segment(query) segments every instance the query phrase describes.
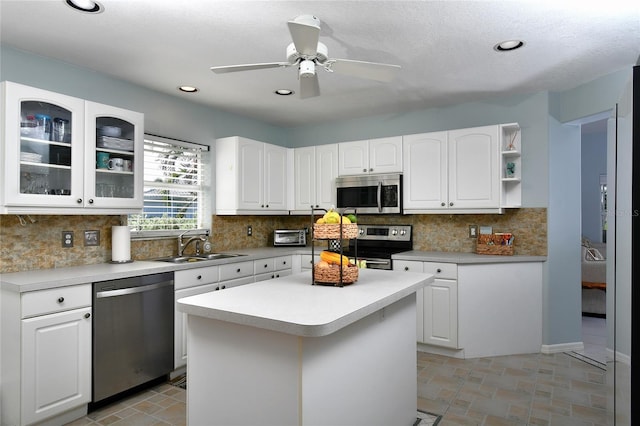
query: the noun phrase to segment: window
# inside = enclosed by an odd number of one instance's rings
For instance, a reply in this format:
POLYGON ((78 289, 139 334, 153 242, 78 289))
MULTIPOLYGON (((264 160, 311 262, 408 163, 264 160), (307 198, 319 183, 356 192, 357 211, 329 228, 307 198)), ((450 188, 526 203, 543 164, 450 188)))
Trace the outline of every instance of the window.
POLYGON ((185 231, 208 228, 210 220, 210 212, 207 193, 207 182, 205 170, 208 169, 208 150, 207 146, 146 134, 144 144, 144 206, 142 214, 128 215, 128 224, 131 229, 133 237, 155 237, 176 235, 185 231))

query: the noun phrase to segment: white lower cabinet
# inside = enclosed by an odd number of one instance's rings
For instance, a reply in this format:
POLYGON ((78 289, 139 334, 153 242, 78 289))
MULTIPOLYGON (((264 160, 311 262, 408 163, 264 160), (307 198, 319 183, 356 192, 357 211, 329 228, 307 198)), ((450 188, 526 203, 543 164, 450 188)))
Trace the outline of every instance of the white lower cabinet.
POLYGON ((3 384, 1 425, 30 425, 46 421, 63 424, 83 416, 91 399, 91 337, 92 329, 91 306, 91 284, 87 284, 18 294, 10 292, 2 292, 2 378, 3 384))
POLYGON ((257 282, 286 276, 292 274, 292 256, 280 256, 282 257, 263 259, 254 261, 254 267, 255 281, 257 282))
POLYGON ((433 274, 435 278, 433 282, 417 292, 417 341, 436 346, 458 349, 458 331, 457 264, 413 261, 394 261, 394 270, 416 272, 424 272, 433 274))

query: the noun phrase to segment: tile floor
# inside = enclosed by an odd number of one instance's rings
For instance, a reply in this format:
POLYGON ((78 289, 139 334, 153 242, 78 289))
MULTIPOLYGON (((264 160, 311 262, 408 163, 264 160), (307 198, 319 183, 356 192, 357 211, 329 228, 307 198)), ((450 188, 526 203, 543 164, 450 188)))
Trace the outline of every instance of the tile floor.
MULTIPOLYGON (((573 425, 592 426, 610 424, 610 415, 607 411, 607 397, 611 389, 606 383, 606 372, 600 368, 564 353, 547 355, 534 354, 480 358, 464 360, 418 352, 417 360, 418 384, 418 410, 443 415, 437 426, 458 425, 573 425)), ((92 412, 69 425, 160 425, 177 426, 186 424, 186 391, 168 384, 161 384, 126 399, 92 412)))

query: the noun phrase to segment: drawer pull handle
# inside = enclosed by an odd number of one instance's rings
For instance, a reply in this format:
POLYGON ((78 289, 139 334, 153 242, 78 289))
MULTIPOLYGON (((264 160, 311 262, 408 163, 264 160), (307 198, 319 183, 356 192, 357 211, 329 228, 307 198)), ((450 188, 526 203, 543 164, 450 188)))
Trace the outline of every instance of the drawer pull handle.
POLYGON ((239 267, 236 272, 239 273, 241 272, 241 270, 239 267))
POLYGON ((224 289, 227 287, 224 285, 223 285, 219 288, 224 289))
POLYGON ((264 268, 267 268, 268 266, 268 264, 266 264, 265 263, 264 268))
POLYGON ((409 271, 409 267, 407 266, 405 266, 404 270, 407 271, 409 271))
POLYGON ((84 316, 85 319, 87 319, 91 317, 91 314, 90 313, 86 313, 84 316))
POLYGON ((79 204, 81 204, 83 200, 80 198, 79 198, 75 201, 79 204))
POLYGON ((200 276, 199 274, 197 277, 198 280, 201 280, 202 278, 201 274, 200 276))
POLYGON ((436 271, 437 273, 441 273, 442 271, 439 267, 436 271))
POLYGON ((64 297, 59 297, 57 300, 58 303, 63 303, 64 301, 64 297))

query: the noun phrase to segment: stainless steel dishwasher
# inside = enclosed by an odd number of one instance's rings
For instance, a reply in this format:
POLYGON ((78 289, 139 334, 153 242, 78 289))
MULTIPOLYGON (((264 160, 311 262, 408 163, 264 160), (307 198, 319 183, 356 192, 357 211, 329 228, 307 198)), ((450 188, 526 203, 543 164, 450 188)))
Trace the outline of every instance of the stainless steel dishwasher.
POLYGON ((93 370, 92 404, 135 387, 167 375, 173 370, 174 320, 174 272, 169 272, 93 283, 93 370))

